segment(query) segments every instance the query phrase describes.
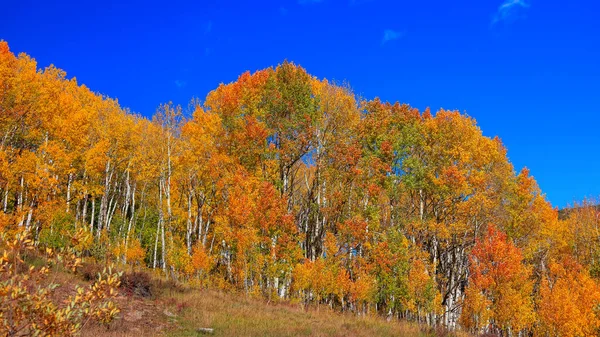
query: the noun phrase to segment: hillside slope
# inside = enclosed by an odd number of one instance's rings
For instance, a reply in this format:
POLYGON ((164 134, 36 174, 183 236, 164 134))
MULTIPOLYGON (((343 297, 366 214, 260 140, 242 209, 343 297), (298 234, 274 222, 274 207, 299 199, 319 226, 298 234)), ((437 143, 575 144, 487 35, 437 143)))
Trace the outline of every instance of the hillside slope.
MULTIPOLYGON (((412 337, 437 335, 434 330, 409 323, 395 320, 389 321, 375 315, 360 316, 338 313, 325 306, 304 308, 301 304, 283 303, 270 303, 264 300, 250 297, 242 293, 234 294, 214 290, 183 288, 179 285, 154 280, 159 284, 154 289, 154 296, 149 298, 123 293, 116 301, 122 312, 108 329, 98 325, 86 326, 82 332, 82 337, 115 336, 198 336, 197 328, 207 328, 214 329, 213 336, 403 336, 412 337)), ((62 273, 59 279, 65 284, 84 282, 69 274, 62 273)))
POLYGON ((424 336, 416 326, 406 323, 396 322, 387 322, 380 318, 368 316, 360 317, 333 312, 327 308, 323 308, 304 310, 298 305, 280 304, 268 304, 263 301, 248 298, 243 295, 237 296, 220 292, 204 291, 195 291, 188 294, 178 294, 170 298, 174 302, 170 310, 179 310, 180 315, 175 319, 181 327, 167 333, 173 336, 196 336, 196 328, 203 327, 215 328, 215 336, 424 336))

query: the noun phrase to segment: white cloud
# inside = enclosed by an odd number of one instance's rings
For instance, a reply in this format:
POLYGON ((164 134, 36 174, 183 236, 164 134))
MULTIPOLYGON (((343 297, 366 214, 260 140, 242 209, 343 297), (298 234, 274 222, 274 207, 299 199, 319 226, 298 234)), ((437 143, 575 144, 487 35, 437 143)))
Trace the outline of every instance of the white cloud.
POLYGON ((501 21, 512 21, 518 16, 520 12, 530 7, 530 5, 523 0, 505 0, 499 7, 497 11, 492 20, 492 25, 497 23, 501 21))
POLYGON ((187 82, 182 80, 176 80, 174 81, 175 85, 179 88, 182 88, 186 86, 187 84, 187 82))
POLYGON ((391 41, 396 40, 404 36, 404 32, 401 32, 390 29, 385 29, 383 35, 383 39, 382 37, 381 45, 383 45, 391 41))

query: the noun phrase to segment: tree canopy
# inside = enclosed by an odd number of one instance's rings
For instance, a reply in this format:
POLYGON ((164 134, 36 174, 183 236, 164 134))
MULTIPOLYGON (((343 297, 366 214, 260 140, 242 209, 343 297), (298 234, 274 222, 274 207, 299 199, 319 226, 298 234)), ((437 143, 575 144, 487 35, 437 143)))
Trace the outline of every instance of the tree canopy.
POLYGON ((30 230, 36 242, 54 248, 70 245, 70 233, 84 230, 94 238, 86 253, 97 258, 159 270, 165 277, 227 289, 236 289, 274 300, 294 300, 363 314, 369 312, 448 328, 505 335, 532 334, 547 336, 593 336, 598 334, 600 217, 594 202, 586 202, 563 218, 546 199, 527 169, 516 173, 499 138, 485 137, 473 118, 455 111, 421 111, 405 104, 359 99, 350 87, 315 78, 299 66, 288 62, 253 73, 245 72, 233 83, 223 84, 208 94, 204 101, 192 100, 188 111, 169 102, 160 106, 152 120, 130 113, 115 100, 93 92, 55 67, 38 69, 35 60, 24 54, 14 56, 6 42, 0 42, 0 229, 4 232, 30 230))

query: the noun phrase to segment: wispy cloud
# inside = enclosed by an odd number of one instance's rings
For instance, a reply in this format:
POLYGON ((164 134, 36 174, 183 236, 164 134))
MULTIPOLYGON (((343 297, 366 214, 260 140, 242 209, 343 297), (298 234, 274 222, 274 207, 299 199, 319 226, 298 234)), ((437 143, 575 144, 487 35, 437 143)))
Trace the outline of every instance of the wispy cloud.
POLYGON ((523 11, 531 6, 524 0, 505 0, 499 7, 492 20, 491 24, 493 25, 498 23, 502 21, 514 21, 519 15, 523 11))
POLYGON ((406 34, 403 32, 397 31, 390 29, 385 29, 383 35, 383 39, 382 37, 381 45, 383 45, 391 41, 396 40, 401 38, 406 34))
POLYGON ((298 4, 303 5, 307 5, 320 3, 326 1, 324 0, 298 0, 298 4))
POLYGON ((279 10, 280 15, 285 16, 288 14, 288 9, 284 7, 280 7, 279 10))
POLYGON ((208 34, 212 31, 213 25, 212 21, 207 21, 203 26, 204 30, 204 34, 206 35, 208 34))
POLYGON ((175 80, 174 83, 178 88, 182 88, 186 86, 187 84, 187 82, 182 80, 175 80))

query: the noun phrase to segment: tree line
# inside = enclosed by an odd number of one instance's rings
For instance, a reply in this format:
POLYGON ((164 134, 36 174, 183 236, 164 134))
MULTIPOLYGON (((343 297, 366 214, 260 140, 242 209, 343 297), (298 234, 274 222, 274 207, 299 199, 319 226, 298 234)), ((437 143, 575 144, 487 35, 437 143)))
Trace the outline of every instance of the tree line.
POLYGON ((288 62, 253 73, 245 72, 233 83, 221 84, 202 101, 194 98, 186 108, 169 103, 161 105, 151 120, 122 109, 116 100, 97 94, 53 66, 38 70, 35 60, 25 54, 13 55, 6 42, 0 42, 0 226, 3 232, 30 230, 37 244, 57 249, 72 244, 73 233, 85 231, 93 238, 85 248, 89 258, 154 269, 166 277, 205 286, 241 291, 275 300, 290 300, 364 314, 371 313, 447 328, 504 335, 595 336, 599 332, 600 216, 594 202, 587 201, 562 218, 547 200, 526 168, 516 173, 499 138, 485 137, 473 118, 455 111, 420 111, 408 105, 358 98, 350 87, 315 78, 299 66, 288 62))

